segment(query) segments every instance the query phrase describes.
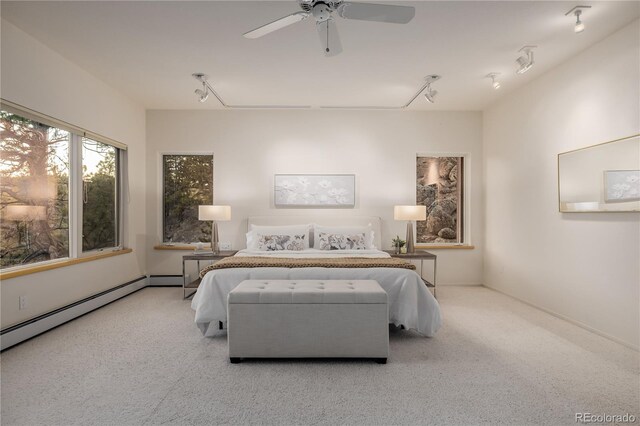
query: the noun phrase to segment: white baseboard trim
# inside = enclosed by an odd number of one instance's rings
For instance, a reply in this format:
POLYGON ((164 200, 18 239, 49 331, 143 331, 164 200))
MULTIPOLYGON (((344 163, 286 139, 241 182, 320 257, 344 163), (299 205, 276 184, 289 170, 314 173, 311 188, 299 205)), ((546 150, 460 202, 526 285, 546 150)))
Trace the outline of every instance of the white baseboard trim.
POLYGON ((583 323, 543 307, 537 305, 493 287, 487 286, 486 284, 482 286, 519 301, 527 305, 542 311, 560 319, 564 320, 584 329, 626 347, 634 350, 640 352, 640 348, 616 337, 610 335, 583 323))
POLYGON ((0 331, 0 351, 2 351, 54 328, 119 299, 148 286, 148 277, 142 276, 136 279, 63 307, 0 331))
POLYGON ((178 286, 183 286, 183 279, 182 275, 149 275, 149 281, 148 285, 156 287, 165 286, 169 286, 173 287, 178 286))

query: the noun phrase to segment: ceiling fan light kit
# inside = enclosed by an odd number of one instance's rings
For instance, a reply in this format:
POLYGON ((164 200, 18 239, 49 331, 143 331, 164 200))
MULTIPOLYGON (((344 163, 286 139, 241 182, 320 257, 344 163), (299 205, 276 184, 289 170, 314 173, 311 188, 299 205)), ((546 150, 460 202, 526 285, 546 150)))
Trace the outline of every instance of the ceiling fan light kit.
POLYGON ((319 0, 298 0, 299 7, 303 10, 291 14, 242 34, 247 38, 253 39, 258 38, 270 33, 306 19, 311 16, 316 21, 316 27, 323 51, 326 56, 334 56, 342 52, 342 47, 333 15, 334 11, 339 18, 388 23, 405 24, 411 21, 415 15, 415 8, 410 6, 391 5, 343 1, 319 0))

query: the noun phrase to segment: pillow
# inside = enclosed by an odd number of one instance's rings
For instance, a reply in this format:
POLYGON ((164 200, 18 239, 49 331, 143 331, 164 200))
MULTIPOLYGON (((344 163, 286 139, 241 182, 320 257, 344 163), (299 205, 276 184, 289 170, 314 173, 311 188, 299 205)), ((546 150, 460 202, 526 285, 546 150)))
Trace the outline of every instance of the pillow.
POLYGON ((365 232, 353 234, 339 234, 320 232, 316 240, 317 245, 320 250, 362 250, 366 249, 366 241, 365 232))
POLYGON ((300 236, 304 236, 303 241, 303 249, 309 249, 309 232, 311 224, 290 226, 263 226, 251 224, 249 228, 249 231, 246 235, 246 243, 247 249, 254 250, 259 250, 258 244, 260 236, 275 235, 287 235, 291 237, 300 236))
POLYGON ((297 251, 304 250, 305 247, 306 235, 264 235, 258 234, 259 236, 257 245, 257 249, 263 251, 268 251, 291 250, 297 251))
POLYGON ((320 237, 319 236, 320 233, 335 234, 342 234, 348 236, 362 233, 365 237, 364 242, 365 247, 361 249, 375 249, 374 238, 374 232, 371 226, 361 226, 339 227, 329 227, 315 224, 314 227, 314 248, 321 249, 319 241, 320 237))

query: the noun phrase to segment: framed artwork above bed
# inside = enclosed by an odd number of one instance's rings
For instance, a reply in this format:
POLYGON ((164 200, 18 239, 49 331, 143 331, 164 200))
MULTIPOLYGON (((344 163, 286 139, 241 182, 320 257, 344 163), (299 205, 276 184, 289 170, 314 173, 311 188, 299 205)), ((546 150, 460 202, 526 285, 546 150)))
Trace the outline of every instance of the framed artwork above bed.
POLYGON ((326 208, 331 207, 347 208, 355 206, 355 174, 276 174, 274 178, 274 203, 276 207, 326 208))

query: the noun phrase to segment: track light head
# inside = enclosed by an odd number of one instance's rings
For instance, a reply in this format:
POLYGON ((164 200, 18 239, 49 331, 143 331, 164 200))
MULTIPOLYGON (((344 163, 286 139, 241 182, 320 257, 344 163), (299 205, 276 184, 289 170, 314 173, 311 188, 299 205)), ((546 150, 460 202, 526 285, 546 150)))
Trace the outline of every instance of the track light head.
POLYGON ((534 63, 533 49, 538 46, 525 46, 518 51, 524 54, 516 59, 516 63, 517 63, 519 67, 517 71, 516 70, 517 74, 523 74, 529 70, 530 70, 534 63))
POLYGON ((426 100, 430 103, 435 103, 435 96, 439 93, 435 90, 434 90, 429 86, 428 85, 425 93, 424 96, 426 100))
POLYGON ((203 88, 203 90, 199 89, 197 89, 196 88, 195 93, 199 98, 199 102, 203 103, 207 100, 209 96, 209 92, 205 85, 203 88))
POLYGON ((431 88, 431 84, 441 78, 441 76, 437 75, 430 75, 426 77, 426 84, 424 96, 426 100, 430 103, 435 103, 434 99, 438 93, 437 91, 431 88))
POLYGON ((207 84, 208 75, 201 73, 195 73, 191 75, 197 80, 202 83, 202 89, 197 89, 193 92, 198 96, 199 103, 205 103, 209 96, 209 89, 207 84))
POLYGON ((586 9, 591 8, 591 6, 576 6, 570 10, 566 13, 565 12, 565 16, 572 14, 576 17, 576 21, 574 27, 574 32, 576 33, 580 33, 584 31, 585 27, 584 23, 581 21, 580 17, 582 13, 583 10, 586 9))
POLYGON ((580 19, 580 14, 582 13, 580 9, 579 9, 575 11, 576 21, 576 23, 574 27, 574 31, 575 33, 579 33, 583 32, 585 28, 584 24, 580 19))
POLYGON ((496 80, 497 76, 501 74, 499 73, 489 73, 486 77, 486 78, 490 78, 492 81, 492 87, 496 90, 497 90, 501 87, 500 82, 496 80))

